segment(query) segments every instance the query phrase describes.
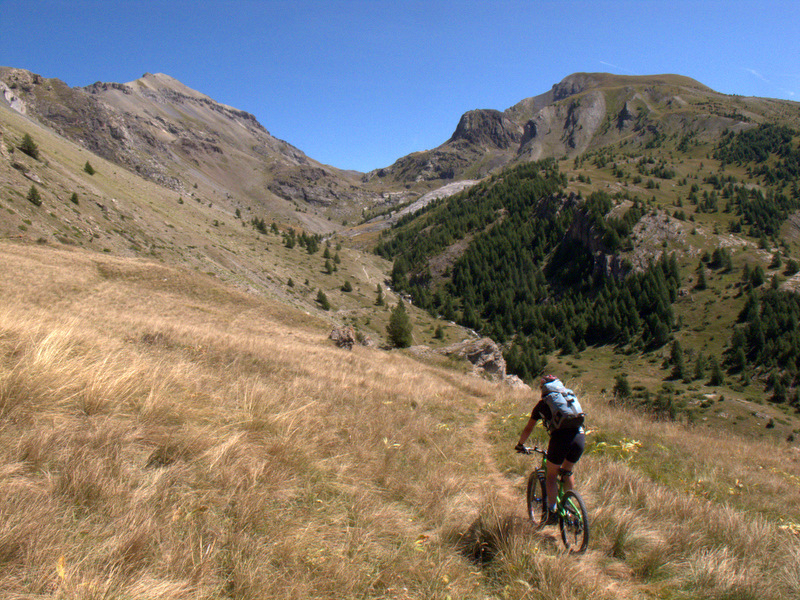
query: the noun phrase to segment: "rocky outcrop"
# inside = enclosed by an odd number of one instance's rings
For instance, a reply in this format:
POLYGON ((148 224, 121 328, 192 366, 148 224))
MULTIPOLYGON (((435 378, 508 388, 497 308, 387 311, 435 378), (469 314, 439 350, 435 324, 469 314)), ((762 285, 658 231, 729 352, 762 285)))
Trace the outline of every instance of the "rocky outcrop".
POLYGON ((376 347, 375 342, 368 336, 362 335, 356 332, 352 326, 335 327, 331 332, 329 337, 338 347, 352 350, 352 347, 358 343, 365 347, 376 347))
POLYGON ((621 130, 629 126, 633 123, 635 117, 631 108, 631 103, 626 101, 617 116, 617 128, 621 130))
POLYGON ((502 382, 515 387, 528 387, 517 376, 506 374, 506 363, 501 349, 492 339, 484 337, 479 339, 465 341, 442 348, 436 351, 446 356, 454 356, 465 359, 471 364, 476 375, 488 376, 492 380, 502 382))
POLYGON ((355 329, 351 326, 346 326, 344 327, 337 327, 332 330, 329 337, 338 347, 352 350, 352 347, 357 343, 357 339, 355 329))
POLYGON ((449 141, 456 142, 460 140, 485 147, 493 147, 499 149, 507 149, 513 146, 517 147, 522 139, 524 131, 523 127, 506 116, 502 112, 495 110, 472 110, 462 116, 454 133, 449 141))

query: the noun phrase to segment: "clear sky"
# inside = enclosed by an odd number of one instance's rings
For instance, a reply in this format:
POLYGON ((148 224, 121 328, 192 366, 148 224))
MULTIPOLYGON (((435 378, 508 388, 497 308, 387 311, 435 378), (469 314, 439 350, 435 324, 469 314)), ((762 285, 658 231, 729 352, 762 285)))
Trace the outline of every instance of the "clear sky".
POLYGON ((129 82, 147 73, 165 73, 218 101, 252 113, 274 136, 289 142, 314 159, 337 167, 365 171, 388 165, 410 152, 432 148, 449 139, 462 113, 477 108, 505 109, 526 97, 537 95, 574 72, 603 72, 638 75, 673 73, 689 76, 722 93, 800 100, 800 3, 796 0, 622 0, 462 1, 436 0, 199 0, 0 0, 0 65, 27 69, 48 78, 56 77, 75 87, 97 82, 129 82))

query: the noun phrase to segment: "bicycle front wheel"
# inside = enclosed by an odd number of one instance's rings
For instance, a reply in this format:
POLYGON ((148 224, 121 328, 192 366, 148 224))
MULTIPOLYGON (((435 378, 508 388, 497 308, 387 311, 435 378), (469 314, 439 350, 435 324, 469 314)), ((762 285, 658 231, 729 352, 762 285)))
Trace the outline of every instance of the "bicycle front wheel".
POLYGON ((564 494, 562 515, 559 521, 560 529, 562 540, 567 550, 574 553, 581 553, 585 551, 588 546, 589 540, 589 529, 588 516, 585 504, 580 495, 573 491, 569 491, 564 494))
POLYGON ((531 473, 528 480, 527 487, 527 514, 533 525, 538 528, 543 526, 547 519, 547 505, 546 494, 545 473, 540 469, 531 473))

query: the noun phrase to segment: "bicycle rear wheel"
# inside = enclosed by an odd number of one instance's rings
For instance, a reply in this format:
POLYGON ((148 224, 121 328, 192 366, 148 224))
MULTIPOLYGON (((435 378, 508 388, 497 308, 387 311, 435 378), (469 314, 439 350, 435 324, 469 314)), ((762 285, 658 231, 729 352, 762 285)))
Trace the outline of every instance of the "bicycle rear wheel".
POLYGON ((559 519, 559 524, 562 540, 567 550, 573 553, 581 553, 585 551, 588 546, 589 540, 589 529, 588 516, 585 504, 579 494, 573 491, 569 491, 564 494, 563 503, 563 511, 565 514, 559 519))
POLYGON ((546 493, 545 474, 543 470, 539 469, 531 473, 528 480, 527 487, 527 514, 533 525, 538 528, 543 526, 547 519, 547 508, 546 493))

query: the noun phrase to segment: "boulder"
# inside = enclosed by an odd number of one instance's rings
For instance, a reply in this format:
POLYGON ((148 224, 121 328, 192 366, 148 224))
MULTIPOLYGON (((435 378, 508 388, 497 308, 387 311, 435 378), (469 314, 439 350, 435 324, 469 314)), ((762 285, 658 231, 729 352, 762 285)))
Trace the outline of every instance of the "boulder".
POLYGON ((334 341, 338 347, 352 350, 353 345, 357 342, 356 332, 352 326, 346 326, 342 327, 338 327, 333 329, 330 334, 330 339, 334 341))
POLYGON ((516 389, 530 390, 530 387, 526 384, 516 375, 507 375, 506 370, 506 363, 501 349, 491 338, 485 338, 467 340, 442 348, 436 351, 447 356, 455 356, 467 359, 473 366, 473 373, 480 376, 488 376, 491 380, 501 382, 516 389))
POLYGON ((481 338, 476 340, 467 340, 438 350, 447 356, 456 356, 467 359, 473 366, 476 372, 487 374, 490 378, 503 381, 506 377, 506 363, 499 346, 491 338, 481 338))

